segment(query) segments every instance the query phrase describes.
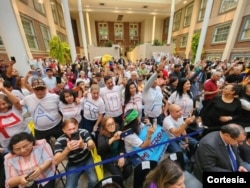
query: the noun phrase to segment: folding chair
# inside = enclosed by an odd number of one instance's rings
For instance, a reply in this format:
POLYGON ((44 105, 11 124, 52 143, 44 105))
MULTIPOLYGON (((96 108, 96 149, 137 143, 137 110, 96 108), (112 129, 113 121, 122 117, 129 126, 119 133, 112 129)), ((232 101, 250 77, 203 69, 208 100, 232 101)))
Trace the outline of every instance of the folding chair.
POLYGON ((107 177, 106 177, 101 180, 95 185, 94 186, 93 188, 100 188, 106 184, 109 183, 113 183, 113 182, 117 184, 122 188, 126 188, 124 186, 122 177, 118 175, 112 175, 107 177))
POLYGON ((184 161, 183 152, 177 152, 173 153, 170 153, 169 155, 169 159, 173 161, 174 161, 179 164, 179 166, 183 169, 181 170, 185 170, 185 165, 184 161))
POLYGON ((143 184, 147 175, 150 171, 151 170, 156 167, 158 163, 156 162, 158 161, 148 160, 147 161, 143 161, 134 168, 133 185, 134 188, 142 188, 143 186, 143 184))

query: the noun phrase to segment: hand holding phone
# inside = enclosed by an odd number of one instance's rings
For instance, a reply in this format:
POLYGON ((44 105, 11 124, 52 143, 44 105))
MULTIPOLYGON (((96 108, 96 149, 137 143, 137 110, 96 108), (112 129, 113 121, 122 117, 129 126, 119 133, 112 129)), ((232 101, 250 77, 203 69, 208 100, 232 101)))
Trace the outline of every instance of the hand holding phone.
POLYGON ((71 134, 71 140, 79 140, 80 138, 79 131, 77 131, 71 134))
POLYGON ((26 174, 25 178, 28 182, 28 178, 36 171, 34 171, 30 172, 27 176, 26 174))

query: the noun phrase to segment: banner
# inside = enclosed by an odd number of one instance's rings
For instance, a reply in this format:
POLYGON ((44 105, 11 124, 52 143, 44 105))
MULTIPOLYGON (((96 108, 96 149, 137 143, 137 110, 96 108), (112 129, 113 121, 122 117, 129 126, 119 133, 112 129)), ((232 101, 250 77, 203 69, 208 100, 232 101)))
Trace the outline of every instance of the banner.
MULTIPOLYGON (((159 161, 166 150, 168 145, 168 143, 166 144, 151 148, 148 149, 137 153, 137 155, 139 155, 142 160, 150 160, 159 161)), ((151 145, 153 145, 168 141, 169 139, 168 135, 160 125, 157 125, 157 127, 151 138, 151 145)), ((139 134, 139 137, 143 140, 145 140, 147 135, 147 126, 144 126, 141 130, 139 134)), ((138 149, 140 148, 134 148, 134 150, 138 149)))

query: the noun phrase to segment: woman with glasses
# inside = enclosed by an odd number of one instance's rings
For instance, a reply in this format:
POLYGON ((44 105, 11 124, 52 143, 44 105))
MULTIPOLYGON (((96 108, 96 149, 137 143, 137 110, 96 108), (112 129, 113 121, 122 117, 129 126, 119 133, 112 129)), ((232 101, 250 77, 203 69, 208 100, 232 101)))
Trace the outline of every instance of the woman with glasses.
MULTIPOLYGON (((120 139, 120 137, 121 131, 118 130, 119 128, 112 117, 104 117, 101 124, 101 129, 98 138, 98 152, 101 156, 103 160, 121 155, 125 153, 124 141, 120 139)), ((120 176, 125 180, 129 177, 132 171, 132 166, 128 159, 123 157, 122 157, 118 159, 119 160, 109 162, 109 163, 104 164, 105 169, 106 169, 113 175, 118 175, 120 176)))
POLYGON ((49 144, 44 139, 40 140, 35 140, 31 134, 25 132, 21 132, 13 136, 10 141, 9 146, 10 153, 5 156, 5 167, 6 181, 7 187, 14 187, 19 186, 17 187, 48 188, 55 188, 55 181, 53 180, 42 182, 41 184, 37 184, 36 181, 49 177, 53 176, 55 173, 55 168, 52 162, 53 157, 53 153, 49 144))

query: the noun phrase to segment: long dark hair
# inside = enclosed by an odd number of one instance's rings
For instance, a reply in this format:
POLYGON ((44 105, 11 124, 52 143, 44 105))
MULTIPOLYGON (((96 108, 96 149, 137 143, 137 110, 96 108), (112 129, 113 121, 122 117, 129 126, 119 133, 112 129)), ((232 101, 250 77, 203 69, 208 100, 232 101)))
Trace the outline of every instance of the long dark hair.
MULTIPOLYGON (((181 98, 183 94, 183 88, 184 84, 188 81, 190 81, 190 80, 184 77, 180 79, 179 80, 176 90, 177 93, 181 98)), ((187 91, 188 96, 192 99, 193 98, 192 94, 190 90, 187 91)))
POLYGON ((126 84, 125 89, 125 97, 124 104, 126 105, 130 100, 131 99, 130 86, 133 85, 136 87, 136 94, 138 92, 138 88, 136 84, 132 81, 130 81, 126 84))

